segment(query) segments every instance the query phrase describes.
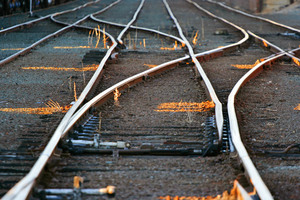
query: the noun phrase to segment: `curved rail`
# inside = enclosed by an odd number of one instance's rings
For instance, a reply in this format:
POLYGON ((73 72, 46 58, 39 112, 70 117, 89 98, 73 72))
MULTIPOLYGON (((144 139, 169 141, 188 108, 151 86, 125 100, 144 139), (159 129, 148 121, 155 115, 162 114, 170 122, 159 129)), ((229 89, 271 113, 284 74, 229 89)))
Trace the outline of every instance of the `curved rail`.
MULTIPOLYGON (((66 121, 64 119, 70 119, 68 124, 62 124, 59 125, 47 146, 44 151, 40 156, 39 160, 36 162, 42 163, 47 161, 51 155, 53 150, 54 149, 55 149, 57 144, 62 136, 66 134, 69 129, 82 117, 83 109, 87 110, 93 106, 94 104, 99 102, 105 97, 109 95, 110 94, 103 95, 103 92, 102 95, 98 95, 90 101, 88 102, 80 109, 81 113, 79 114, 78 111, 73 115, 68 112, 67 113, 64 118, 62 121, 66 121), (65 126, 63 125, 66 125, 66 128, 62 128, 65 126)), ((21 194, 28 194, 33 186, 35 179, 30 179, 27 177, 29 174, 25 177, 6 194, 3 198, 3 200, 12 199, 16 196, 17 192, 23 191, 23 193, 18 193, 18 198, 23 199, 27 198, 26 197, 26 196, 21 194)), ((197 54, 195 55, 198 57, 209 55, 213 53, 217 53, 230 48, 233 46, 229 45, 224 47, 211 50, 197 54)), ((165 63, 158 66, 155 68, 151 69, 157 71, 161 70, 157 67, 162 67, 160 68, 166 67, 167 63, 165 63)), ((188 56, 177 59, 178 62, 181 61, 185 60, 189 58, 189 56, 188 56)), ((32 168, 30 172, 31 173, 39 173, 32 168)), ((116 85, 111 87, 116 89, 116 85)), ((148 71, 147 74, 149 75, 151 71, 148 71)), ((33 166, 38 166, 38 163, 33 166)), ((70 108, 72 109, 74 105, 70 108)), ((38 174, 35 176, 38 177, 38 174)), ((106 93, 108 92, 107 90, 106 93)))
POLYGON ((226 5, 222 3, 211 0, 206 0, 211 3, 217 4, 227 9, 238 13, 249 17, 254 18, 276 25, 290 30, 296 32, 300 33, 300 30, 292 27, 290 26, 285 25, 274 21, 269 19, 254 15, 244 12, 240 10, 235 9, 226 5))
MULTIPOLYGON (((43 162, 47 162, 48 158, 50 157, 52 153, 51 149, 55 148, 59 140, 67 131, 67 130, 71 128, 71 124, 76 122, 76 117, 78 120, 81 116, 78 112, 82 113, 84 109, 85 111, 91 107, 96 103, 100 101, 106 96, 102 94, 102 99, 100 94, 82 107, 82 108, 73 115, 68 112, 64 118, 62 122, 69 118, 67 126, 64 130, 63 126, 67 124, 60 124, 54 134, 46 148, 42 154, 38 161, 43 162)), ((17 195, 23 199, 27 197, 21 194, 29 193, 34 183, 35 179, 30 179, 24 180, 26 177, 20 181, 13 189, 9 191, 11 196, 7 196, 8 194, 3 199, 12 199, 12 195, 16 195, 15 191, 17 192, 22 190, 24 192, 17 195)), ((237 43, 225 46, 226 47, 218 48, 212 50, 197 54, 194 56, 199 57, 209 55, 215 53, 221 52, 234 46, 238 46, 248 39, 248 35, 244 33, 245 37, 237 43)), ((175 61, 179 62, 189 58, 189 56, 185 56, 187 57, 180 58, 175 61)), ((165 68, 162 65, 171 65, 175 63, 165 63, 157 67, 165 68)), ((103 60, 107 59, 111 52, 108 52, 103 60)), ((148 74, 152 73, 151 69, 144 73, 148 74)), ((117 85, 110 87, 114 89, 121 85, 117 85)), ((156 68, 153 68, 156 72, 162 69, 156 68)), ((100 63, 100 65, 105 64, 105 61, 101 60, 104 61, 100 63)), ((37 170, 35 167, 31 171, 37 170)), ((114 41, 114 46, 117 43, 114 41)), ((36 172, 38 177, 39 172, 36 172)), ((113 47, 108 50, 114 49, 113 47)), ((74 25, 77 27, 80 25, 74 25)), ((130 80, 125 79, 129 82, 130 80)), ((37 165, 39 164, 35 164, 35 166, 37 165)))
MULTIPOLYGON (((8 192, 2 199, 4 200, 21 199, 26 199, 28 196, 37 178, 38 178, 44 167, 53 153, 59 141, 64 130, 73 114, 76 110, 78 108, 77 105, 82 104, 78 101, 83 101, 83 96, 86 95, 97 78, 97 74, 99 75, 102 71, 104 65, 112 52, 117 45, 117 42, 114 42, 101 62, 98 68, 86 87, 79 97, 77 102, 74 104, 66 114, 57 128, 49 142, 44 150, 41 154, 37 161, 26 176, 12 188, 8 192)), ((134 16, 136 17, 138 13, 141 9, 141 5, 137 11, 136 11, 134 16)), ((128 24, 126 31, 130 25, 135 21, 131 20, 128 24)), ((140 3, 143 4, 144 0, 140 3)), ((70 25, 71 26, 74 24, 70 25)))
POLYGON ((272 62, 286 55, 296 59, 300 62, 300 59, 292 55, 295 52, 299 52, 300 48, 298 48, 288 52, 286 52, 280 48, 275 45, 256 35, 249 31, 248 31, 250 35, 263 42, 267 44, 274 49, 280 52, 279 53, 270 57, 264 61, 258 64, 253 68, 246 73, 236 84, 232 90, 228 98, 228 106, 227 104, 232 139, 239 156, 243 163, 244 167, 252 181, 252 182, 255 187, 260 198, 264 200, 274 199, 273 198, 270 192, 264 183, 255 167, 250 158, 241 140, 240 135, 239 128, 234 105, 235 97, 241 87, 253 78, 263 71, 263 66, 272 62))
MULTIPOLYGON (((276 53, 280 52, 280 54, 274 57, 273 56, 262 63, 258 66, 256 70, 252 69, 253 73, 249 72, 238 82, 232 91, 229 97, 228 104, 228 111, 231 130, 232 137, 234 142, 234 144, 245 168, 251 179, 261 199, 273 199, 273 198, 257 171, 246 151, 241 140, 237 124, 237 120, 234 109, 234 98, 236 93, 234 93, 237 89, 238 85, 240 87, 262 70, 262 66, 266 63, 268 63, 284 55, 287 55, 299 61, 299 58, 292 55, 293 52, 298 51, 298 49, 288 52, 286 52, 282 49, 261 38, 249 31, 248 32, 251 36, 259 39, 262 43, 264 42, 268 45, 271 50, 275 50, 275 54, 276 53)), ((198 8, 202 10, 208 14, 221 20, 227 23, 228 21, 216 16, 202 8, 196 3, 190 0, 186 0, 193 4, 198 8)), ((245 31, 243 28, 242 31, 245 35, 245 31)), ((238 26, 234 26, 237 28, 241 30, 238 26)), ((233 24, 229 22, 229 24, 233 24)))
POLYGON ((270 192, 264 183, 249 156, 241 140, 240 135, 237 118, 235 113, 234 100, 236 95, 241 87, 247 82, 259 74, 263 69, 263 65, 267 63, 271 62, 285 55, 282 51, 281 53, 260 63, 253 68, 244 75, 236 84, 232 90, 228 98, 228 106, 227 104, 231 133, 233 142, 240 158, 241 159, 245 169, 251 179, 253 184, 255 187, 260 198, 264 200, 272 200, 273 198, 270 192))
POLYGON ((192 47, 184 35, 180 26, 177 20, 173 14, 166 0, 163 0, 164 3, 171 17, 176 25, 176 26, 181 37, 185 42, 185 44, 187 47, 189 51, 189 53, 201 76, 210 94, 210 96, 215 105, 215 111, 217 126, 219 138, 219 142, 221 142, 222 138, 223 126, 224 121, 223 116, 222 105, 217 96, 207 76, 204 71, 195 55, 192 47))
POLYGON ((124 80, 112 86, 99 94, 80 108, 72 117, 62 136, 64 136, 81 117, 91 108, 100 102, 113 95, 113 93, 117 88, 120 92, 121 91, 129 87, 142 81, 144 77, 149 77, 166 70, 172 67, 172 65, 175 65, 191 57, 187 55, 187 56, 176 59, 159 65, 155 67, 135 75, 124 80))

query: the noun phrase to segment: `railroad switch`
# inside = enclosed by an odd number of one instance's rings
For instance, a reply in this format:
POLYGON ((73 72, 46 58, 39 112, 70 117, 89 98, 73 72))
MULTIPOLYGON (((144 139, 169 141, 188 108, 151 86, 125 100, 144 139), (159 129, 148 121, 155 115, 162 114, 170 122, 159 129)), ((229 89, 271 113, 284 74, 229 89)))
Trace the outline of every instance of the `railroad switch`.
POLYGON ((229 122, 227 111, 225 111, 223 112, 224 120, 223 127, 222 140, 222 144, 221 149, 222 153, 227 153, 232 152, 234 151, 234 147, 232 142, 231 135, 230 127, 229 122))
POLYGON ((218 135, 217 130, 215 116, 211 116, 213 117, 209 117, 206 119, 205 136, 207 139, 207 141, 205 141, 205 145, 203 149, 203 156, 215 156, 219 154, 220 150, 218 139, 218 135))
POLYGON ((207 118, 206 123, 205 132, 205 136, 207 140, 203 149, 203 156, 214 156, 219 154, 220 153, 226 153, 233 152, 234 148, 231 140, 231 136, 227 112, 225 111, 223 116, 224 116, 223 130, 222 137, 222 142, 223 143, 219 144, 219 139, 216 124, 215 116, 209 117, 207 118))

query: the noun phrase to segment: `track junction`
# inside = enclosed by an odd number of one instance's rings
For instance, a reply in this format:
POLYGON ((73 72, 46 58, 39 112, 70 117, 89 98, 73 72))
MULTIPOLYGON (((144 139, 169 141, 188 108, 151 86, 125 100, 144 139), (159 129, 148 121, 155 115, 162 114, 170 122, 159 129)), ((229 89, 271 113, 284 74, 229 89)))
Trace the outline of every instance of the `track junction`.
MULTIPOLYGON (((279 118, 279 114, 297 119, 297 101, 299 94, 294 88, 299 87, 299 29, 294 28, 238 11, 212 1, 114 1, 107 0, 91 2, 27 22, 2 29, 0 41, 3 45, 0 62, 4 77, 10 77, 2 90, 6 95, 2 102, 7 106, 1 109, 5 123, 18 117, 22 118, 16 130, 21 129, 23 133, 17 137, 5 136, 4 140, 10 142, 15 139, 21 140, 21 144, 6 145, 1 149, 3 188, 8 189, 19 180, 3 197, 3 199, 26 199, 30 194, 34 198, 76 198, 93 193, 111 196, 116 195, 116 199, 142 199, 199 198, 209 195, 215 196, 232 187, 233 181, 238 194, 245 199, 257 196, 261 199, 281 198, 294 195, 284 191, 277 192, 278 186, 267 183, 273 187, 270 192, 255 166, 261 164, 266 157, 284 159, 284 165, 297 173, 299 166, 292 167, 299 160, 298 127, 296 122, 279 118), (48 98, 45 109, 39 109, 35 103, 31 111, 27 100, 41 102, 48 98), (275 82, 282 69, 281 65, 288 69, 279 81, 275 82), (268 85, 265 96, 256 82, 268 85), (25 108, 8 108, 15 101, 14 106, 23 104, 25 108), (278 106, 278 100, 294 107, 278 106), (92 190, 99 182, 103 190, 92 190), (258 161, 254 165, 247 151, 258 161), (231 61, 246 63, 234 66, 231 61), (64 104, 73 101, 70 105, 61 106, 57 101, 64 104), (84 189, 79 186, 84 177, 84 189), (220 64, 233 66, 220 68, 220 64), (247 138, 252 132, 257 135, 247 138), (262 113, 255 111, 258 106, 262 113), (72 188, 74 175, 74 189, 61 189, 72 188), (278 133, 274 133, 279 123, 278 133), (292 97, 284 99, 281 95, 292 97), (287 79, 290 84, 284 84, 287 79), (268 129, 273 133, 268 135, 268 129), (249 87, 249 91, 242 88, 249 87)), ((285 175, 285 170, 271 164, 271 168, 285 175)), ((7 132, 11 126, 2 125, 7 132)), ((269 173, 262 169, 265 177, 269 173)))

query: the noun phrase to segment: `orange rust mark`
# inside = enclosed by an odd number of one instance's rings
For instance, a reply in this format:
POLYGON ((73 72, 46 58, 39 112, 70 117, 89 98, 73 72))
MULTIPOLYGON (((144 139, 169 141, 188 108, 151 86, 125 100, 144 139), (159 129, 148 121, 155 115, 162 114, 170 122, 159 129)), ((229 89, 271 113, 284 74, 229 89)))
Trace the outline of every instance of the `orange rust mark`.
POLYGON ((93 40, 95 34, 96 43, 95 48, 99 48, 98 47, 101 37, 101 33, 99 24, 97 27, 92 30, 89 31, 88 41, 88 45, 92 48, 93 48, 93 40))
POLYGON ((183 47, 179 46, 179 48, 176 40, 175 43, 173 47, 172 48, 166 47, 162 47, 159 49, 164 50, 175 50, 180 49, 183 47))
POLYGON ((79 72, 84 71, 93 71, 97 70, 98 66, 99 65, 94 64, 92 65, 86 65, 86 67, 80 68, 70 68, 54 67, 47 67, 43 66, 39 67, 22 67, 22 69, 33 70, 44 70, 61 71, 81 71, 79 72))
POLYGON ((14 50, 23 50, 25 48, 7 48, 5 49, 1 49, 1 51, 5 51, 14 50))
POLYGON ((198 32, 198 29, 194 37, 193 36, 193 40, 192 42, 195 46, 197 44, 198 34, 199 30, 198 32))
POLYGON ((75 101, 79 100, 77 98, 76 89, 76 85, 74 81, 74 97, 75 101))
POLYGON ((215 105, 212 101, 200 102, 202 103, 190 102, 185 102, 179 101, 181 102, 175 102, 163 103, 159 105, 155 111, 158 112, 204 112, 209 111, 212 107, 213 109, 215 105))
POLYGON ((300 62, 298 58, 293 57, 292 60, 293 58, 294 63, 295 63, 299 66, 300 66, 300 62))
POLYGON ((73 187, 79 189, 81 186, 83 182, 83 178, 79 176, 74 176, 73 181, 73 187))
MULTIPOLYGON (((229 194, 228 191, 225 191, 221 194, 223 195, 218 195, 214 197, 210 196, 203 197, 199 196, 168 196, 170 195, 165 196, 161 196, 156 199, 165 200, 242 200, 243 198, 240 191, 237 186, 238 181, 236 179, 234 182, 234 185, 229 194)), ((247 193, 251 196, 256 194, 256 191, 254 187, 254 191, 249 193, 247 193)))
POLYGON ((57 49, 72 49, 87 48, 93 48, 90 46, 56 46, 52 48, 57 49))
POLYGON ((114 95, 114 104, 117 106, 119 106, 119 102, 118 99, 121 95, 122 94, 118 91, 117 87, 113 93, 114 95))
POLYGON ((147 64, 143 64, 146 66, 150 68, 153 68, 157 66, 158 65, 147 64))
POLYGON ((231 65, 234 67, 241 69, 251 69, 261 62, 262 61, 258 60, 253 64, 246 65, 248 64, 244 65, 231 65))
POLYGON ((300 104, 297 104, 299 105, 295 107, 294 110, 300 110, 300 104))
POLYGON ((268 47, 268 45, 266 41, 264 40, 262 41, 265 47, 268 47))
POLYGON ((65 107, 60 106, 58 102, 53 102, 55 101, 51 100, 44 104, 48 107, 36 108, 0 108, 0 112, 11 112, 29 114, 33 114, 46 115, 60 112, 64 113, 68 111, 70 109, 71 105, 63 106, 65 107))

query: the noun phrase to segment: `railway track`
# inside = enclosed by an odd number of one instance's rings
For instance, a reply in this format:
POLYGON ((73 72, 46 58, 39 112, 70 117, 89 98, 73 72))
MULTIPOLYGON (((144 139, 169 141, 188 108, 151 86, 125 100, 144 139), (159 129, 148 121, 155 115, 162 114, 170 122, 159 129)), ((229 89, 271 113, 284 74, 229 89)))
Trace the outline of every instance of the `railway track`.
MULTIPOLYGON (((0 146, 4 158, 9 157, 3 166, 2 171, 14 171, 7 166, 16 165, 16 170, 26 174, 30 168, 24 168, 22 163, 18 163, 17 159, 24 158, 31 162, 27 162, 28 166, 32 165, 45 144, 48 139, 49 133, 54 131, 51 126, 55 127, 63 115, 63 112, 74 99, 69 95, 73 93, 73 84, 77 83, 77 89, 80 91, 85 84, 85 78, 88 80, 96 68, 92 65, 98 63, 95 59, 83 64, 82 59, 89 49, 74 49, 71 54, 65 50, 55 50, 55 47, 66 46, 70 44, 77 46, 83 46, 87 44, 86 39, 89 31, 79 32, 69 31, 44 47, 39 46, 39 50, 32 53, 25 58, 7 66, 3 75, 11 77, 9 81, 2 82, 2 93, 10 100, 1 102, 7 106, 13 108, 8 110, 18 110, 18 107, 24 108, 19 115, 12 114, 4 115, 2 119, 2 125, 8 123, 20 123, 14 128, 5 128, 1 130, 7 134, 2 137, 4 142, 9 137, 8 134, 16 134, 15 138, 17 138, 17 142, 13 145, 9 146, 4 143, 0 146), (48 114, 44 112, 43 116, 34 115, 45 110, 38 109, 38 107, 45 107, 48 114), (37 72, 33 70, 41 68, 46 68, 46 74, 44 70, 37 72), (27 132, 23 134, 17 134, 20 130, 27 132), (47 67, 54 68, 54 71, 47 70, 47 67), (65 72, 58 75, 56 70, 65 72), (84 68, 93 68, 85 72, 84 68), (45 58, 45 51, 50 59, 45 58), (27 84, 31 84, 30 89, 27 84), (27 152, 23 157, 23 152, 27 152), (29 115, 25 112, 34 114, 29 115), (70 41, 68 38, 74 38, 70 41), (15 70, 6 70, 10 68, 15 70), (55 98, 59 96, 60 100, 55 98), (54 101, 60 101, 54 104, 54 101), (42 76, 43 81, 40 80, 42 76), (54 112, 57 114, 50 114, 54 112), (62 104, 61 107, 58 103, 62 104)), ((3 174, 4 177, 1 183, 1 188, 5 191, 14 185, 20 179, 12 174, 7 176, 3 174)), ((22 176, 20 172, 18 177, 22 176)))
POLYGON ((219 16, 224 18, 236 24, 241 27, 254 33, 262 37, 266 40, 286 50, 290 50, 295 49, 299 47, 299 30, 291 27, 276 23, 271 23, 264 18, 260 18, 256 16, 252 17, 250 15, 246 15, 246 13, 234 11, 233 10, 225 9, 221 6, 219 6, 223 4, 218 4, 213 1, 204 1, 200 0, 195 2, 201 3, 202 6, 210 11, 215 13, 219 16))
MULTIPOLYGON (((98 82, 104 64, 118 43, 110 36, 111 41, 110 48, 98 67, 98 75, 92 77, 76 103, 67 113, 55 132, 50 142, 30 173, 14 188, 3 199, 14 197, 14 193, 27 196, 26 192, 19 193, 24 188, 29 191, 52 153, 61 136, 66 136, 58 147, 64 150, 61 155, 58 150, 53 154, 60 157, 60 162, 49 162, 46 173, 36 187, 34 194, 42 196, 49 192, 54 194, 54 190, 43 190, 44 187, 55 188, 72 188, 72 180, 75 175, 80 175, 86 178, 85 187, 92 187, 101 182, 101 188, 111 184, 118 186, 118 197, 123 199, 150 198, 168 199, 168 195, 187 196, 192 196, 212 194, 219 194, 231 187, 230 183, 235 173, 241 173, 240 169, 236 171, 230 167, 230 159, 222 154, 214 158, 204 158, 199 160, 191 155, 206 155, 207 151, 214 154, 217 150, 208 148, 221 145, 223 134, 223 109, 221 103, 210 111, 206 112, 195 112, 191 109, 206 109, 205 104, 191 104, 195 102, 206 102, 211 95, 213 101, 218 105, 218 96, 226 106, 226 98, 237 79, 244 74, 240 72, 236 73, 228 86, 216 89, 216 95, 204 93, 207 87, 210 92, 214 90, 210 83, 211 79, 214 87, 215 78, 207 78, 198 61, 202 62, 224 54, 233 56, 227 53, 235 49, 249 36, 243 29, 244 37, 240 42, 235 41, 226 46, 202 53, 196 54, 192 51, 202 51, 202 47, 191 47, 183 32, 188 33, 188 28, 183 31, 177 22, 178 34, 187 47, 176 52, 175 57, 173 52, 148 52, 156 47, 158 42, 147 42, 151 48, 147 49, 137 45, 130 50, 122 49, 131 43, 143 42, 142 38, 136 37, 135 41, 128 38, 127 43, 122 39, 122 35, 131 25, 140 10, 138 9, 131 22, 127 24, 124 30, 106 25, 105 30, 113 35, 124 46, 118 47, 119 58, 118 62, 108 66, 98 87, 91 82, 98 82), (143 61, 149 59, 149 54, 160 61, 176 59, 149 70, 140 69, 143 61), (215 171, 214 175, 209 174, 210 180, 201 181, 204 177, 199 174, 202 170, 195 170, 199 164, 205 169, 215 171), (193 68, 186 62, 191 62, 182 50, 189 53, 196 66, 195 71, 196 77, 200 75, 204 80, 197 79, 193 73, 193 68), (133 190, 129 191, 125 181, 124 173, 133 178, 129 184, 133 190), (204 184, 215 184, 215 188, 211 190, 200 188, 204 184), (218 170, 212 167, 214 162, 224 163, 222 170, 218 165, 218 170), (118 96, 117 89, 122 93, 118 101, 111 100, 112 96, 118 96), (164 164, 171 166, 174 176, 169 177, 168 168, 164 164), (107 154, 112 156, 99 155, 83 157, 82 154, 107 154), (143 195, 138 192, 141 188, 148 188, 143 195), (132 60, 137 58, 141 60, 141 64, 136 64, 132 60), (191 177, 197 176, 197 181, 190 183, 191 177), (177 177, 181 177, 181 181, 170 183, 177 177), (166 160, 162 155, 167 156, 177 155, 166 160), (213 117, 214 109, 217 117, 216 123, 213 117), (123 76, 125 80, 120 82, 116 80, 123 76), (49 177, 58 181, 49 183, 49 177), (130 68, 119 67, 126 63, 130 68), (103 164, 94 164, 95 159, 103 164), (163 192, 160 184, 155 183, 164 183, 163 192), (174 77, 181 77, 174 83, 174 77), (166 70, 162 76, 156 75, 166 70), (186 111, 173 111, 179 108, 186 111), (224 171, 228 172, 227 177, 223 175, 224 171), (135 76, 126 78, 136 73, 140 73, 135 76), (80 108, 82 102, 88 102, 80 108), (150 187, 149 182, 155 181, 150 187), (186 163, 181 165, 177 163, 186 163)), ((235 130, 235 113, 229 113, 230 126, 234 128, 234 143, 249 175, 261 198, 266 199, 272 198, 268 193, 239 139, 239 130, 235 130)), ((176 25, 176 2, 163 2, 176 25), (172 12, 174 8, 175 17, 172 12)), ((252 43, 250 49, 245 51, 268 55, 252 43)), ((168 36, 168 44, 174 42, 175 36, 168 36)), ((236 94, 232 93, 229 101, 231 106, 236 94)), ((259 66, 268 65, 271 61, 267 59, 259 66)), ((91 21, 80 26, 82 27, 96 23, 91 21)), ((149 36, 149 33, 138 33, 142 37, 149 36)), ((117 21, 119 27, 125 22, 117 21)), ((132 33, 137 35, 137 29, 133 29, 132 33)), ((226 153, 230 149, 228 140, 227 146, 226 153)), ((52 20, 65 20, 64 17, 55 19, 52 20)), ((93 20, 97 21, 96 17, 90 15, 93 20)), ((21 175, 27 172, 20 169, 21 175)), ((275 58, 287 53, 283 52, 275 58)), ((101 21, 101 26, 107 22, 101 21)), ((213 48, 215 44, 208 44, 213 48)), ((234 107, 227 107, 232 111, 234 107)))

